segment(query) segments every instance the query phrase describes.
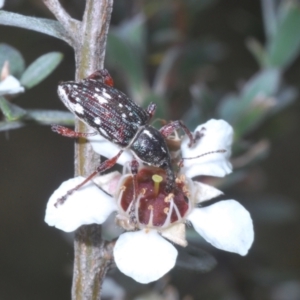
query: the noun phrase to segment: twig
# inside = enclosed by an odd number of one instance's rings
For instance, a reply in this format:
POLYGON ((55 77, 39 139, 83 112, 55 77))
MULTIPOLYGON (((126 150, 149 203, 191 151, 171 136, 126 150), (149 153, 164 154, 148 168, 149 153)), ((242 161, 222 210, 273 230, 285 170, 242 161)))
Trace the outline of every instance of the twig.
MULTIPOLYGON (((112 248, 107 248, 101 238, 101 225, 90 225, 88 226, 83 226, 75 232, 74 251, 74 267, 72 293, 72 300, 84 300, 86 299, 97 300, 101 299, 101 288, 103 280, 112 260, 112 248)), ((82 22, 81 30, 78 34, 78 42, 75 48, 76 72, 76 79, 79 80, 89 75, 96 70, 103 68, 107 36, 111 16, 113 0, 87 0, 82 22)), ((99 156, 94 153, 89 143, 80 140, 75 146, 75 174, 79 175, 86 176, 93 172, 99 163, 99 156)), ((76 131, 83 132, 87 131, 86 126, 77 120, 75 124, 76 131)))
POLYGON ((59 22, 68 33, 74 44, 75 43, 77 42, 77 38, 78 32, 80 28, 81 22, 70 17, 70 16, 62 6, 58 0, 43 0, 45 4, 48 8, 54 15, 59 22))

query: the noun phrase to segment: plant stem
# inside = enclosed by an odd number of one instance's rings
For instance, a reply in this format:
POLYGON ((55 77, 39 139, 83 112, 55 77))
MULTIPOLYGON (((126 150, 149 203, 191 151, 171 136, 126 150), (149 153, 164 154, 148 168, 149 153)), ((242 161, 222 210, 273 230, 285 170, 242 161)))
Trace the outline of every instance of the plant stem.
MULTIPOLYGON (((92 300, 101 299, 101 287, 106 273, 112 261, 112 248, 107 248, 101 237, 101 225, 89 225, 80 227, 75 233, 74 250, 74 264, 72 294, 72 300, 82 300, 87 299, 92 300)), ((113 0, 87 0, 82 22, 81 27, 81 31, 77 36, 78 42, 75 48, 76 72, 76 81, 86 77, 95 71, 103 68, 106 44, 107 34, 111 16, 113 0)), ((78 175, 86 176, 93 172, 99 163, 99 156, 94 153, 89 143, 80 139, 75 146, 75 174, 78 175)), ((76 130, 80 132, 86 132, 87 128, 83 123, 77 120, 75 126, 76 130)))
MULTIPOLYGON (((45 5, 50 9, 65 30, 68 34, 75 52, 76 70, 75 78, 78 81, 86 77, 96 71, 103 68, 107 36, 112 10, 113 0, 87 0, 82 22, 72 19, 62 6, 58 0, 44 0, 45 5)), ((87 225, 81 227, 75 232, 74 251, 74 263, 72 293, 72 300, 97 300, 101 299, 101 287, 106 273, 113 259, 112 253, 113 243, 106 244, 101 238, 101 225, 87 225)), ((75 146, 75 175, 87 176, 93 172, 99 163, 99 156, 94 153, 89 143, 84 139, 79 139, 75 146)), ((87 132, 88 127, 77 119, 75 122, 75 130, 79 132, 87 132)))

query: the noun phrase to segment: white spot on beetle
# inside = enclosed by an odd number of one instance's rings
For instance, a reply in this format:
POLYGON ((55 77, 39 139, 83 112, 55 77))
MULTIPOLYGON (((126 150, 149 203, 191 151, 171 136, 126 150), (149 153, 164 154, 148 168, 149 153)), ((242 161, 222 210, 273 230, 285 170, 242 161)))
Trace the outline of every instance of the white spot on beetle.
POLYGON ((95 90, 96 92, 100 92, 100 89, 96 87, 95 90))
POLYGON ((100 127, 99 130, 102 136, 104 137, 108 137, 107 133, 104 129, 100 127))
POLYGON ((106 98, 111 99, 111 96, 103 90, 103 94, 106 98))
POLYGON ((95 93, 93 96, 94 97, 98 100, 100 104, 108 103, 108 101, 106 99, 99 95, 95 93))
POLYGON ((122 113, 122 117, 125 118, 127 117, 125 113, 122 113))
POLYGON ((166 153, 166 151, 164 147, 161 147, 162 152, 166 153))
POLYGON ((94 123, 98 125, 102 124, 101 123, 101 121, 99 117, 95 117, 97 118, 94 118, 94 123))
MULTIPOLYGON (((72 103, 70 101, 69 96, 66 92, 65 90, 65 86, 63 85, 59 85, 58 88, 58 94, 60 98, 65 105, 70 111, 74 111, 74 109, 72 103)), ((69 87, 69 85, 65 85, 67 86, 68 89, 69 87)))
POLYGON ((120 102, 118 106, 120 107, 124 107, 123 106, 120 102))
POLYGON ((78 103, 76 103, 74 107, 74 109, 77 113, 82 114, 84 113, 84 110, 82 106, 78 103))
POLYGON ((148 130, 144 130, 143 133, 144 133, 150 137, 151 139, 153 136, 148 130))

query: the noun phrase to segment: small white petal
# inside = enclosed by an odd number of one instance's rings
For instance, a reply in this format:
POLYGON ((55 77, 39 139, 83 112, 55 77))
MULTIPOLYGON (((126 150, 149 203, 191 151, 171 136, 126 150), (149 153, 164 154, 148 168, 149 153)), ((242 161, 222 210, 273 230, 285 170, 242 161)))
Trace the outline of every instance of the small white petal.
POLYGON ((98 176, 94 179, 93 180, 93 181, 96 185, 100 187, 106 192, 112 195, 114 195, 117 189, 121 177, 121 173, 117 171, 115 171, 104 175, 98 176))
POLYGON ((194 203, 198 203, 210 200, 223 194, 223 192, 209 185, 199 182, 194 181, 193 184, 194 186, 192 200, 193 198, 194 203))
MULTIPOLYGON (((88 138, 95 152, 108 158, 110 158, 118 154, 118 153, 121 149, 121 148, 106 139, 98 134, 98 135, 93 136, 88 138)), ((119 158, 118 157, 117 163, 121 165, 123 165, 127 162, 128 162, 132 161, 133 157, 130 151, 126 150, 125 150, 119 158)))
POLYGON ((102 224, 113 211, 117 210, 116 204, 112 197, 109 196, 101 190, 91 181, 78 190, 71 194, 63 204, 59 204, 56 208, 55 205, 57 199, 64 195, 69 190, 73 188, 85 179, 82 177, 76 177, 62 183, 58 189, 53 193, 48 202, 46 210, 45 222, 49 225, 53 226, 66 232, 74 231, 75 230, 82 225, 93 224, 93 223, 102 224))
POLYGON ((188 243, 186 239, 186 228, 185 224, 181 223, 179 223, 172 226, 161 230, 161 235, 169 240, 174 243, 179 245, 183 247, 185 247, 189 244, 188 243))
POLYGON ((242 255, 246 255, 252 244, 254 239, 253 223, 249 212, 240 204, 234 200, 228 200, 226 201, 222 201, 206 207, 200 208, 195 208, 188 217, 188 218, 192 223, 196 231, 207 241, 217 248, 242 255))
POLYGON ((123 233, 117 241, 114 250, 114 256, 116 264, 120 271, 136 280, 136 281, 145 284, 157 280, 174 267, 177 256, 177 251, 174 246, 163 238, 154 230, 147 231, 143 230, 140 231, 123 233))
POLYGON ((19 81, 14 77, 10 75, 0 82, 0 96, 2 95, 15 94, 19 93, 24 92, 25 88, 21 86, 19 81))
POLYGON ((223 150, 227 151, 224 153, 211 153, 197 158, 184 160, 184 167, 181 171, 189 177, 193 177, 202 175, 222 177, 231 172, 232 168, 229 158, 231 154, 231 147, 233 136, 233 129, 228 123, 223 120, 216 120, 212 119, 196 128, 195 132, 199 131, 204 134, 200 139, 195 146, 188 147, 189 140, 186 135, 183 140, 181 148, 183 158, 192 158, 212 151, 223 150))

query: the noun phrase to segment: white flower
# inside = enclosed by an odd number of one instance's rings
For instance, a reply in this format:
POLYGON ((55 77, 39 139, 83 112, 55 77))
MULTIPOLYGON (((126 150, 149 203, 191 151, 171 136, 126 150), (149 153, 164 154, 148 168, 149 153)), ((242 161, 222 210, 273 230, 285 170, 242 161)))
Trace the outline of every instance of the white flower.
POLYGON ((8 75, 5 79, 0 82, 0 96, 7 95, 11 95, 20 93, 24 92, 25 88, 21 86, 19 81, 13 76, 12 75, 8 75))
POLYGON ((209 153, 196 159, 188 159, 184 161, 184 168, 180 171, 189 177, 193 177, 201 175, 222 177, 232 172, 232 167, 229 158, 231 154, 231 146, 233 138, 233 129, 226 121, 212 119, 202 125, 198 126, 195 130, 203 134, 200 138, 195 147, 188 147, 189 140, 186 136, 182 143, 181 149, 183 158, 192 158, 202 154, 209 153), (223 149, 227 151, 224 153, 210 153, 210 152, 223 149))
MULTIPOLYGON (((68 197, 65 203, 56 207, 55 202, 71 188, 77 185, 83 179, 79 177, 71 179, 61 185, 50 198, 47 207, 45 221, 50 225, 65 231, 72 231, 82 225, 95 223, 102 224, 113 210, 117 212, 116 219, 118 224, 124 228, 125 232, 119 236, 114 248, 114 256, 117 267, 125 274, 142 283, 146 283, 157 280, 174 267, 177 256, 177 250, 168 240, 183 246, 188 245, 185 236, 185 221, 191 222, 195 230, 207 241, 217 248, 242 255, 246 255, 254 240, 253 224, 249 213, 244 207, 234 200, 221 201, 205 207, 200 207, 204 202, 222 194, 219 190, 202 183, 192 181, 189 177, 201 175, 222 176, 231 172, 231 165, 228 161, 233 133, 231 126, 223 120, 211 120, 195 129, 203 134, 195 146, 188 148, 188 142, 184 137, 181 150, 183 157, 200 157, 189 160, 184 160, 184 167, 176 180, 177 190, 170 194, 166 194, 164 190, 165 182, 165 175, 163 170, 155 168, 142 168, 137 175, 137 192, 133 187, 132 174, 126 174, 122 176, 116 172, 98 177, 95 181, 104 191, 97 188, 95 184, 91 182, 68 197), (152 178, 152 174, 159 174, 163 180, 156 190, 152 178), (227 152, 207 154, 206 153, 223 149, 227 152), (113 197, 106 195, 111 193, 113 197)), ((115 152, 108 152, 108 157, 114 156, 115 152)))
POLYGON ((56 227, 66 232, 70 232, 75 230, 82 225, 95 223, 102 224, 112 212, 116 210, 117 208, 116 204, 112 197, 103 192, 91 181, 80 189, 72 194, 66 202, 56 208, 55 204, 58 198, 62 196, 69 190, 83 181, 84 177, 80 177, 73 178, 62 183, 60 187, 53 193, 48 202, 47 207, 45 220, 48 225, 56 227))

